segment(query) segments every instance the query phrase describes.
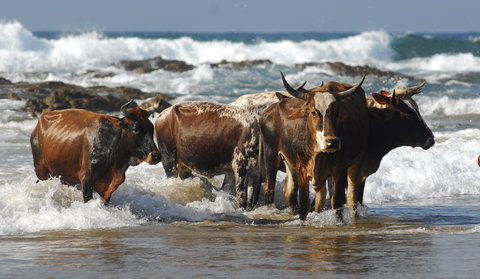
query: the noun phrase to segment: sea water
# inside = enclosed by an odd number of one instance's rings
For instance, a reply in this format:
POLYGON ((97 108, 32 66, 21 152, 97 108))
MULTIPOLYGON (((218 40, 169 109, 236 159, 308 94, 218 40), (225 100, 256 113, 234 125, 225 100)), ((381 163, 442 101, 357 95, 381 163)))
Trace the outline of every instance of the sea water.
MULTIPOLYGON (((480 34, 396 34, 380 31, 347 34, 329 33, 263 34, 222 34, 89 32, 81 33, 31 32, 18 22, 0 22, 0 76, 15 82, 61 81, 82 86, 130 86, 149 92, 164 92, 174 95, 173 103, 189 100, 205 100, 227 103, 244 94, 283 89, 279 74, 282 70, 293 86, 307 80, 307 88, 332 80, 356 84, 359 77, 339 76, 323 65, 298 69, 296 63, 338 61, 353 65, 369 65, 383 70, 396 71, 427 79, 422 95, 414 96, 427 123, 435 134, 436 144, 428 150, 408 147, 397 148, 384 157, 379 170, 367 180, 363 206, 358 219, 346 214, 345 222, 340 224, 331 210, 320 213, 310 213, 304 221, 286 211, 281 189, 285 175, 279 172, 274 206, 260 206, 249 212, 236 208, 234 196, 220 189, 222 176, 207 179, 199 177, 183 180, 166 177, 161 165, 142 164, 128 169, 126 180, 112 196, 111 205, 106 206, 97 198, 83 204, 81 190, 61 184, 58 179, 37 182, 33 167, 29 138, 37 120, 20 110, 25 101, 0 100, 0 268, 0 278, 150 278, 154 277, 177 278, 251 278, 261 276, 287 278, 299 277, 334 278, 362 277, 375 278, 394 277, 477 278, 480 273, 480 168, 477 164, 480 146, 480 34), (150 58, 156 56, 184 61, 196 66, 192 71, 177 73, 160 70, 144 74, 128 72, 113 65, 119 61, 150 58), (232 70, 210 67, 208 63, 248 60, 269 59, 273 64, 232 70), (114 73, 102 77, 92 75, 90 71, 114 73)), ((363 86, 367 93, 412 84, 407 81, 368 76, 363 86)))

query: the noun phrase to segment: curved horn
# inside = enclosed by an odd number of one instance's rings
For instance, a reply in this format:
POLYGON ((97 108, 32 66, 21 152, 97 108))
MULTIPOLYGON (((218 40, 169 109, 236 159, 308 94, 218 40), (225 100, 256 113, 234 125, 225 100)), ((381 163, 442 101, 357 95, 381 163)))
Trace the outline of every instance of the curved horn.
POLYGON ((134 102, 133 99, 130 99, 128 102, 123 105, 122 106, 120 109, 120 110, 124 115, 125 113, 132 103, 134 102))
POLYGON ((304 88, 305 84, 306 86, 307 81, 305 81, 302 85, 297 88, 296 91, 306 90, 304 88))
POLYGON ((412 96, 421 93, 422 87, 427 83, 424 81, 423 80, 420 84, 415 86, 409 87, 400 86, 395 88, 395 89, 397 92, 397 98, 402 99, 406 96, 412 96))
POLYGON ((284 86, 287 91, 288 92, 292 95, 297 98, 301 98, 303 97, 303 93, 298 91, 289 85, 284 76, 283 72, 281 72, 281 75, 284 86))
POLYGON ((338 100, 345 98, 351 95, 359 88, 360 88, 363 83, 365 79, 366 75, 364 75, 360 82, 358 84, 351 88, 345 91, 341 92, 336 95, 338 100))
POLYGON ((410 87, 407 88, 406 93, 406 94, 410 96, 421 93, 423 86, 425 86, 426 82, 427 81, 423 81, 418 85, 410 87))
POLYGON ((399 103, 398 102, 396 99, 396 91, 394 88, 392 95, 392 105, 395 106, 399 103))

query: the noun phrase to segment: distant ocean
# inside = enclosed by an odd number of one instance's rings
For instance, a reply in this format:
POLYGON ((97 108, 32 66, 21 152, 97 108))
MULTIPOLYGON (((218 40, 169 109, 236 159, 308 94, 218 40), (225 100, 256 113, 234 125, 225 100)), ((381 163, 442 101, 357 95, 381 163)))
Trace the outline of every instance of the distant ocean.
MULTIPOLYGON (((126 180, 112 196, 112 206, 105 206, 97 199, 83 205, 80 191, 63 185, 56 179, 36 183, 28 138, 37 120, 18 110, 25 101, 0 99, 0 256, 2 278, 24 277, 28 274, 38 274, 40 278, 97 278, 101 274, 116 278, 149 278, 161 271, 173 277, 250 278, 263 274, 281 278, 305 277, 344 278, 359 276, 367 278, 459 277, 474 278, 479 275, 478 254, 480 246, 480 168, 476 162, 480 149, 480 33, 423 34, 370 31, 359 33, 182 33, 145 32, 33 32, 18 22, 2 22, 0 26, 0 76, 14 82, 61 81, 82 86, 130 86, 149 92, 162 92, 174 95, 173 103, 189 100, 205 100, 227 103, 244 94, 283 89, 279 71, 284 72, 291 84, 297 85, 306 80, 308 89, 330 79, 355 84, 360 77, 340 76, 324 65, 299 68, 294 64, 314 62, 340 62, 350 65, 367 65, 385 71, 394 71, 427 80, 422 94, 414 97, 427 123, 435 134, 437 144, 429 150, 407 147, 395 149, 385 157, 379 170, 366 181, 364 211, 359 219, 347 219, 346 224, 337 224, 333 212, 311 213, 303 223, 282 208, 281 186, 285 175, 279 173, 276 198, 278 208, 262 206, 249 213, 235 207, 235 200, 226 192, 206 188, 203 181, 197 178, 184 181, 166 178, 161 165, 151 166, 144 164, 128 169, 126 180), (113 65, 122 60, 148 59, 156 56, 184 61, 197 67, 192 70, 179 73, 160 70, 142 74, 127 71, 113 65), (212 68, 209 64, 224 60, 233 62, 268 58, 273 64, 234 69, 212 68), (111 75, 91 75, 92 71, 111 75)), ((368 75, 363 87, 367 93, 393 89, 396 85, 414 85, 415 81, 381 78, 368 75)), ((209 181, 215 186, 221 185, 221 176, 209 181)))

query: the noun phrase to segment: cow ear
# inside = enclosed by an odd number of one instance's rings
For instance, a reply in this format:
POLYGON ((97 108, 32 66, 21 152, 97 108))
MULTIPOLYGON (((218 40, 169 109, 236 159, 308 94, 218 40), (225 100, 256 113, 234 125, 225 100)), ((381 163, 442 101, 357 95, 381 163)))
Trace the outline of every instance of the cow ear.
POLYGON ((377 93, 373 93, 371 94, 375 101, 380 104, 384 105, 391 104, 391 102, 389 98, 382 94, 377 93))
POLYGON ((386 91, 382 90, 380 91, 380 95, 387 97, 391 96, 390 95, 390 93, 386 91))
POLYGON ((288 97, 279 92, 275 92, 276 97, 280 100, 285 99, 289 98, 288 97))

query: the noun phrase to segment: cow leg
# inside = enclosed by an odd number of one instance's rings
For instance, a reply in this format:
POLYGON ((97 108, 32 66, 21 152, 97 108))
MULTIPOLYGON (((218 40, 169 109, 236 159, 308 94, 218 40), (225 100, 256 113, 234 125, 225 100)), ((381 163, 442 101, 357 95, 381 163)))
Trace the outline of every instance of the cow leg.
POLYGON ((166 152, 162 152, 161 155, 161 159, 163 167, 167 177, 169 178, 177 175, 177 170, 175 164, 176 166, 175 160, 173 155, 166 152))
POLYGON ((298 204, 300 218, 301 220, 305 220, 308 214, 310 205, 309 190, 309 182, 308 175, 307 171, 305 167, 301 167, 298 173, 298 178, 299 200, 299 206, 298 204))
POLYGON ((265 197, 264 201, 266 205, 274 203, 274 192, 276 183, 276 179, 278 164, 278 158, 277 154, 267 147, 265 147, 264 159, 263 161, 265 165, 265 179, 266 179, 264 187, 265 197))
POLYGON ((342 220, 343 222, 343 211, 342 207, 343 207, 346 201, 345 192, 347 185, 347 170, 345 169, 339 169, 334 178, 334 184, 335 184, 333 193, 332 198, 332 208, 336 210, 337 216, 341 222, 342 220))
POLYGON ((358 173, 360 172, 358 168, 354 166, 348 169, 348 180, 347 199, 347 203, 349 208, 353 210, 356 210, 358 199, 359 194, 361 191, 361 195, 363 199, 363 194, 364 180, 360 174, 358 173))
POLYGON ((229 190, 230 194, 233 196, 235 195, 235 178, 233 172, 227 171, 225 174, 223 182, 221 188, 221 190, 225 191, 229 190))
POLYGON ((298 184, 296 183, 297 179, 297 174, 294 169, 292 171, 292 167, 285 163, 286 167, 286 174, 285 183, 283 189, 283 193, 285 198, 287 202, 287 204, 293 215, 294 213, 295 215, 297 208, 298 204, 297 199, 298 184))
POLYGON ((125 179, 125 175, 120 173, 121 174, 117 173, 118 174, 115 174, 110 182, 106 191, 101 195, 103 200, 104 200, 105 204, 109 204, 109 202, 114 191, 117 190, 118 186, 122 183, 123 183, 125 179))
POLYGON ((356 185, 354 193, 354 198, 355 204, 359 204, 363 205, 363 200, 365 184, 365 180, 357 185, 356 185))
POLYGON ((246 180, 244 172, 242 175, 241 171, 235 171, 234 175, 235 177, 235 187, 236 191, 237 207, 240 208, 246 208, 247 203, 246 202, 246 197, 245 188, 246 180))
POLYGON ((88 179, 84 179, 81 183, 82 187, 82 191, 83 197, 85 203, 92 199, 93 198, 93 194, 94 182, 91 178, 86 178, 88 179))
POLYGON ((235 180, 235 184, 237 203, 238 208, 246 208, 247 206, 246 190, 247 178, 247 163, 248 161, 245 155, 238 148, 234 152, 232 166, 234 176, 235 180))
POLYGON ((315 203, 314 207, 316 212, 320 213, 319 212, 323 211, 325 204, 326 198, 326 194, 327 190, 325 185, 326 181, 324 180, 320 182, 315 182, 313 188, 315 192, 315 203))
POLYGON ((260 188, 260 183, 258 177, 259 176, 255 176, 251 175, 253 176, 248 176, 247 185, 247 210, 252 210, 256 203, 258 199, 258 190, 256 190, 260 188))

